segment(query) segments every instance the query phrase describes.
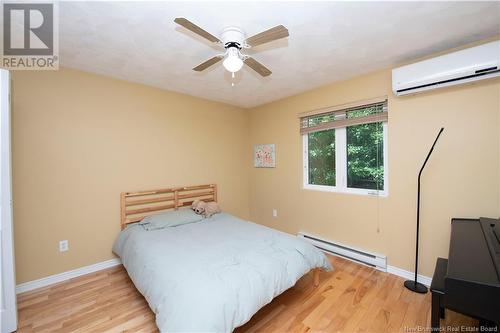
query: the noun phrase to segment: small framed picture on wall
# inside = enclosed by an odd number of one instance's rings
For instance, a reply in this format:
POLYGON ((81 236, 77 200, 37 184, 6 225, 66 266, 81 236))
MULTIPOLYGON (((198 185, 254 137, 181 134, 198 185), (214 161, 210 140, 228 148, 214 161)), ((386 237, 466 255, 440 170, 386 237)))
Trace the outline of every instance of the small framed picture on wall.
POLYGON ((254 145, 254 167, 259 168, 272 168, 276 167, 275 144, 260 144, 258 145, 254 145))

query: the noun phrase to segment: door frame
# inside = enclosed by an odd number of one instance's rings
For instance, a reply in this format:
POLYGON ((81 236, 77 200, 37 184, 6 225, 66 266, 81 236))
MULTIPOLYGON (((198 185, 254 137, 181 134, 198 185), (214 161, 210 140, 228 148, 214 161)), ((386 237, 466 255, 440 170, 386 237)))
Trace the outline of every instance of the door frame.
POLYGON ((0 301, 1 323, 1 332, 14 332, 17 328, 17 305, 15 287, 15 282, 14 243, 12 211, 12 188, 11 165, 11 121, 10 98, 10 74, 8 70, 0 69, 0 219, 0 242, 1 254, 0 258, 1 268, 1 297, 0 301))

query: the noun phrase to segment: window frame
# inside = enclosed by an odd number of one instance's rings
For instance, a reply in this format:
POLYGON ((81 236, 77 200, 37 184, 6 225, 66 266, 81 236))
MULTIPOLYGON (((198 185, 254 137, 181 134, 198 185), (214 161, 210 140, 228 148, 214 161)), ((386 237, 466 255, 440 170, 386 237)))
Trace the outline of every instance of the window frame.
POLYGON ((388 121, 382 121, 383 133, 383 152, 384 174, 384 190, 379 190, 352 188, 347 187, 347 127, 335 128, 335 156, 335 186, 309 184, 309 162, 308 139, 308 133, 302 134, 303 146, 303 189, 327 192, 331 192, 362 195, 385 197, 387 197, 389 192, 389 185, 388 178, 389 173, 388 162, 388 121))

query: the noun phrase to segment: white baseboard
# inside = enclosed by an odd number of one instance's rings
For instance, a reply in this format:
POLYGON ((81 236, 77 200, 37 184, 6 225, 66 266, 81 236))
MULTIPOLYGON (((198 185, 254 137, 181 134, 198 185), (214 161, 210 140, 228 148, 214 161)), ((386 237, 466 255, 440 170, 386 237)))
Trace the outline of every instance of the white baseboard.
MULTIPOLYGON (((402 277, 406 279, 413 280, 414 278, 414 272, 411 272, 394 266, 388 265, 387 267, 387 271, 388 273, 402 277)), ((417 282, 419 282, 427 286, 430 286, 432 279, 432 278, 422 275, 418 274, 417 277, 417 282)))
MULTIPOLYGON (((370 265, 366 265, 369 267, 373 267, 375 269, 407 279, 413 280, 414 278, 414 272, 408 271, 394 266, 388 265, 387 265, 385 270, 379 269, 376 267, 370 265)), ((417 276, 417 282, 419 282, 429 287, 431 283, 432 279, 432 278, 419 274, 417 276)), ((341 256, 338 256, 341 258, 352 261, 361 265, 365 265, 364 263, 341 256)), ((330 255, 337 256, 339 255, 337 255, 328 251, 321 250, 324 252, 330 255)))
POLYGON ((117 258, 97 263, 92 265, 86 266, 69 271, 53 275, 43 278, 19 284, 16 287, 16 294, 22 293, 47 286, 53 284, 65 281, 70 279, 101 270, 115 266, 120 265, 121 261, 117 258))
MULTIPOLYGON (((115 266, 120 265, 121 261, 117 258, 102 262, 61 273, 53 275, 43 278, 23 283, 16 286, 16 294, 17 294, 48 286, 52 284, 58 283, 77 277, 115 266)), ((387 272, 407 279, 414 279, 414 273, 394 266, 388 265, 387 268, 387 272)), ((430 286, 432 278, 419 274, 417 277, 417 281, 427 286, 430 286)))

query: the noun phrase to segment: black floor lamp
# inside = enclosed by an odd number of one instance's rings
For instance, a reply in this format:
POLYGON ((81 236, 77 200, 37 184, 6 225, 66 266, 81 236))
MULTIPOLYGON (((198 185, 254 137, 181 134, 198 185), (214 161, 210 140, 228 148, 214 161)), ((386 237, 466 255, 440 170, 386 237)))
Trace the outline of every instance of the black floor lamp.
POLYGON ((417 203, 417 218, 416 241, 415 271, 414 280, 408 280, 404 282, 404 286, 408 289, 414 292, 421 293, 427 293, 428 290, 426 286, 421 283, 417 282, 418 263, 419 243, 419 231, 420 209, 420 180, 422 172, 425 167, 428 160, 431 155, 436 144, 440 136, 444 130, 443 126, 439 132, 419 172, 418 177, 417 203))

